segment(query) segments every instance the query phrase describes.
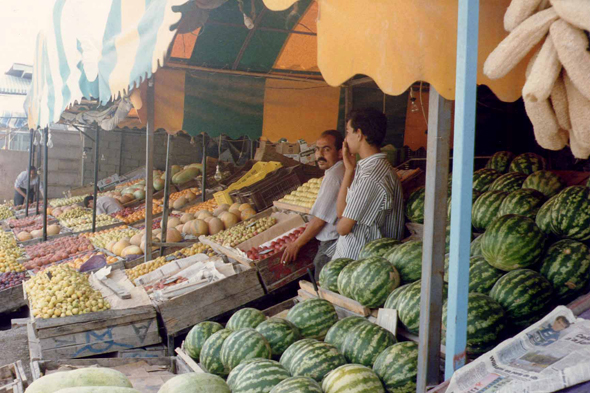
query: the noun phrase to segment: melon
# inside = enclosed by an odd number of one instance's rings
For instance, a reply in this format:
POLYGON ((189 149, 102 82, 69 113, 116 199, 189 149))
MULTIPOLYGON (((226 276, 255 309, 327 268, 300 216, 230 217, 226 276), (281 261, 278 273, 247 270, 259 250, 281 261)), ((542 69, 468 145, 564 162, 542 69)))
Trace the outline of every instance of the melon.
POLYGON ((179 242, 183 241, 183 238, 180 232, 175 228, 168 228, 166 234, 166 241, 172 243, 179 242))
POLYGON ((239 209, 241 205, 240 203, 234 203, 230 206, 229 210, 237 209, 239 211, 241 210, 239 209))
POLYGON ((191 213, 185 213, 181 216, 180 221, 182 224, 186 224, 186 223, 195 219, 194 215, 191 213))
POLYGON ((43 236, 43 231, 41 230, 34 230, 30 232, 30 233, 33 238, 39 238, 43 236))
MULTIPOLYGON (((116 240, 113 240, 106 244, 106 250, 110 252, 113 252, 113 250, 112 250, 114 246, 117 242, 116 240)), ((141 245, 141 241, 140 239, 140 243, 141 245)))
POLYGON ((184 197, 186 198, 187 202, 191 202, 195 200, 197 197, 198 196, 191 192, 188 192, 184 197))
POLYGON ((118 256, 122 256, 122 253, 125 248, 130 246, 131 245, 128 241, 124 240, 121 240, 119 241, 113 245, 112 250, 113 253, 118 256))
POLYGON ((231 213, 227 212, 222 212, 219 216, 218 218, 223 222, 225 229, 227 229, 238 223, 241 219, 239 217, 231 213))
POLYGON ((233 208, 231 206, 228 212, 234 215, 239 218, 241 217, 241 213, 243 213, 237 208, 233 208))
POLYGON ((123 387, 102 386, 85 386, 81 387, 76 387, 61 389, 55 393, 142 393, 136 389, 123 387))
POLYGON ((182 234, 183 232, 183 230, 184 224, 180 224, 174 228, 178 231, 178 232, 182 234))
POLYGON ((254 210, 251 205, 247 203, 244 203, 240 205, 238 209, 241 211, 243 211, 247 209, 251 209, 254 210))
POLYGON ((191 358, 198 361, 203 345, 208 338, 218 331, 223 330, 223 326, 217 322, 205 321, 194 326, 189 332, 184 342, 184 349, 191 358))
POLYGON ((187 199, 185 197, 181 197, 174 201, 173 205, 172 205, 174 209, 179 209, 183 208, 186 204, 187 203, 187 199))
POLYGON ((200 219, 203 220, 208 217, 212 217, 213 216, 212 213, 206 210, 200 210, 195 217, 196 219, 200 219))
POLYGON ((347 364, 337 368, 328 374, 322 381, 322 388, 325 393, 385 393, 382 382, 372 369, 358 364, 347 364))
POLYGON ((213 215, 217 217, 218 217, 223 213, 228 211, 229 210, 229 206, 227 209, 223 207, 228 206, 225 204, 218 207, 213 211, 213 215))
POLYGON ((30 240, 33 238, 31 234, 29 232, 25 231, 22 231, 18 233, 17 237, 19 241, 25 241, 30 240))
POLYGON ((52 224, 52 225, 47 226, 47 234, 50 236, 56 235, 60 233, 60 226, 56 224, 52 224))
POLYGON ((138 190, 133 193, 134 198, 138 200, 143 200, 145 197, 145 192, 142 190, 138 190))
POLYGON ((143 252, 140 247, 133 245, 131 245, 122 250, 121 256, 125 258, 128 256, 135 255, 143 255, 143 252))
POLYGON ((158 391, 158 393, 231 393, 230 388, 222 378, 216 375, 203 373, 188 373, 175 376, 174 378, 168 380, 158 391))
MULTIPOLYGON (((131 245, 140 246, 142 241, 142 234, 140 233, 137 234, 131 237, 130 242, 131 245)), ((108 245, 107 248, 108 250, 108 245)))
POLYGON ((167 227, 170 228, 174 228, 183 223, 181 221, 179 218, 175 217, 170 217, 168 218, 167 227))
POLYGON ((224 230, 225 229, 224 224, 220 219, 215 217, 216 218, 211 218, 208 224, 209 233, 212 235, 216 234, 224 230))
POLYGON ((62 389, 86 386, 103 386, 132 388, 132 385, 124 374, 113 369, 107 368, 84 368, 76 370, 52 373, 41 378, 33 382, 26 390, 27 393, 52 393, 57 392, 62 389))
POLYGON ((251 218, 256 215, 256 211, 255 210, 251 208, 247 208, 247 209, 241 211, 241 218, 242 220, 246 220, 251 218))

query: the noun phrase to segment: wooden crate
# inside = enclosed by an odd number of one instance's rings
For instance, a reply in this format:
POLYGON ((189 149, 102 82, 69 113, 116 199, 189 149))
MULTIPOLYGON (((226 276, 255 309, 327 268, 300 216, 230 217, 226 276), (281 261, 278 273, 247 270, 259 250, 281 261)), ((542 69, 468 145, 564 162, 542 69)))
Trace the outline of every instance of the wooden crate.
POLYGON ((112 310, 60 318, 44 319, 36 319, 29 322, 27 327, 30 355, 31 360, 40 360, 72 358, 79 358, 117 352, 122 350, 153 345, 161 342, 155 308, 150 305, 128 309, 112 310))
POLYGON ((22 362, 20 360, 15 363, 10 364, 0 367, 0 393, 23 393, 26 385, 27 379, 26 375, 22 366, 22 362))
POLYGON ((21 284, 4 290, 0 291, 0 314, 3 313, 9 312, 11 311, 27 305, 24 295, 23 288, 23 284, 21 284))

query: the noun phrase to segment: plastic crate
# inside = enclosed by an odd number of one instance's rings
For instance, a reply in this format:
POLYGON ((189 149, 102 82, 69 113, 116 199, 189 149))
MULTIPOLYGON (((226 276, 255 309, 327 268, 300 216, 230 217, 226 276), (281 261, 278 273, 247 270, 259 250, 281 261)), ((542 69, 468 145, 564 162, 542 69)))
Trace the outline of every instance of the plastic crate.
POLYGON ((235 197, 242 203, 248 203, 259 212, 267 209, 273 206, 273 202, 281 198, 296 189, 302 184, 298 176, 295 168, 286 168, 283 170, 279 170, 254 186, 250 187, 246 190, 240 190, 235 197))
POLYGON ((269 174, 273 172, 282 167, 282 164, 278 162, 258 162, 253 166, 251 170, 247 172, 244 176, 237 181, 233 183, 229 186, 227 190, 230 191, 240 189, 254 184, 262 180, 269 174))

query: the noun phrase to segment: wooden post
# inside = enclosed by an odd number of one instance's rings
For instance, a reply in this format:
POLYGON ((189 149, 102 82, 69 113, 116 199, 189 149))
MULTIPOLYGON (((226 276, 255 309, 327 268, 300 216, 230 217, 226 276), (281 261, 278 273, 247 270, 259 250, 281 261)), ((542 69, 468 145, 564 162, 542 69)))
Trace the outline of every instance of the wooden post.
POLYGON ((154 88, 155 76, 154 76, 148 81, 147 94, 147 114, 146 137, 146 172, 145 179, 146 183, 145 222, 145 234, 146 238, 145 243, 145 249, 144 258, 145 262, 149 261, 152 254, 151 250, 152 244, 152 226, 153 222, 152 218, 153 200, 153 191, 152 187, 153 183, 153 162, 154 140, 154 114, 155 110, 154 103, 154 88))
POLYGON ((446 226, 447 198, 447 186, 449 162, 449 140, 451 128, 451 101, 444 99, 431 85, 429 100, 429 117, 426 178, 426 191, 424 213, 424 223, 420 320, 420 340, 418 364, 417 393, 425 393, 428 386, 439 384, 439 372, 441 333, 440 335, 443 297, 443 284, 446 226))
POLYGON ((43 134, 43 146, 44 154, 43 177, 44 177, 43 192, 44 196, 43 201, 43 225, 42 240, 43 242, 47 240, 47 213, 48 191, 48 141, 49 127, 46 127, 43 134))
MULTIPOLYGON (((171 138, 171 134, 167 134, 167 148, 166 153, 165 184, 164 188, 163 211, 161 225, 162 232, 161 237, 161 242, 166 244, 167 236, 167 223, 168 219, 169 209, 168 205, 169 201, 170 185, 169 187, 170 179, 169 177, 170 173, 170 162, 171 138)), ((162 256, 164 252, 164 247, 160 247, 160 256, 162 256)))
POLYGON ((94 181, 93 194, 93 198, 94 204, 93 202, 92 221, 92 233, 96 233, 96 216, 98 193, 98 184, 97 186, 98 181, 99 161, 99 145, 100 131, 100 127, 97 122, 96 127, 96 131, 94 147, 95 148, 94 161, 94 181))
POLYGON ((453 169, 453 191, 451 215, 451 235, 449 265, 449 279, 446 344, 445 379, 449 379, 455 370, 463 366, 466 361, 467 328, 471 226, 472 187, 474 154, 476 109, 479 14, 479 0, 459 0, 458 26, 455 121, 453 169))

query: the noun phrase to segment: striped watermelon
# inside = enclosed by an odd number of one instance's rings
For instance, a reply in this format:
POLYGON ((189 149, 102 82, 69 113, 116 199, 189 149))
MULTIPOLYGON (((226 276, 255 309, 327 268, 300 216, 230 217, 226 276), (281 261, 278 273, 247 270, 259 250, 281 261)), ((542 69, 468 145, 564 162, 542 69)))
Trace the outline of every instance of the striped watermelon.
MULTIPOLYGON (((451 225, 449 221, 446 226, 446 231, 445 229, 446 234, 445 241, 445 253, 449 253, 450 252, 451 232, 451 225)), ((469 235, 469 238, 471 242, 471 240, 473 235, 472 231, 469 235)))
POLYGON ((369 308, 375 308, 383 305, 388 296, 400 283, 400 276, 396 269, 386 259, 379 257, 371 257, 361 261, 353 273, 351 279, 352 283, 352 287, 351 291, 356 301, 369 308))
POLYGON ((306 377, 292 377, 282 381, 271 390, 270 393, 323 393, 320 385, 314 380, 310 378, 306 377))
POLYGON ((501 216, 511 214, 516 214, 528 217, 534 219, 538 211, 545 201, 545 196, 538 191, 530 189, 522 189, 511 192, 507 195, 500 206, 498 216, 501 216))
POLYGON ((510 193, 511 192, 522 188, 522 185, 526 179, 528 175, 522 173, 516 172, 510 172, 501 176, 494 181, 490 186, 489 191, 501 191, 510 193))
POLYGON ((383 307, 383 308, 392 309, 398 309, 400 300, 401 300, 403 292, 410 288, 413 283, 408 283, 397 288, 390 294, 383 307))
POLYGON ((499 151, 492 155, 486 164, 486 168, 493 169, 498 171, 504 173, 508 172, 510 165, 511 161, 513 160, 515 156, 512 152, 508 151, 499 151))
POLYGON ((534 189, 545 195, 545 197, 549 198, 559 193, 566 185, 565 181, 558 175, 552 172, 546 170, 542 170, 530 174, 524 182, 521 188, 528 189, 534 189))
POLYGON ((470 255, 473 256, 480 256, 482 255, 481 248, 481 243, 482 237, 481 235, 477 237, 471 242, 470 249, 470 255))
POLYGON ((422 268, 422 241, 408 241, 387 252, 383 257, 392 264, 399 273, 402 284, 409 283, 420 279, 422 268))
POLYGON ((223 329, 222 325, 216 322, 205 321, 198 324, 191 329, 188 334, 184 342, 184 348, 188 355, 192 358, 198 361, 200 353, 205 342, 211 335, 223 329))
POLYGON ((485 168, 475 171, 473 175, 473 189, 478 191, 483 192, 487 191, 493 182, 503 174, 497 170, 485 168))
POLYGON ((232 332, 230 329, 223 329, 213 334, 205 341, 200 354, 200 362, 207 372, 222 376, 227 376, 230 370, 226 368, 221 360, 221 351, 223 343, 232 332))
POLYGON ((337 280, 338 292, 342 295, 346 297, 353 298, 352 291, 351 292, 352 286, 352 276, 354 272, 361 262, 363 260, 359 260, 352 262, 345 266, 340 273, 337 280))
POLYGON ((505 273, 502 271, 492 266, 481 256, 472 257, 470 262, 469 277, 470 278, 469 285, 469 293, 479 293, 488 295, 494 285, 505 273))
POLYGON ((489 225, 487 230, 482 236, 481 246, 482 254, 486 261, 495 268, 505 271, 509 271, 530 266, 537 262, 543 252, 545 241, 545 235, 536 225, 532 219, 523 216, 515 215, 506 215, 497 218, 489 225))
POLYGON ((509 172, 519 172, 524 174, 529 175, 537 171, 544 170, 545 168, 545 160, 540 156, 534 153, 525 153, 518 156, 513 159, 510 165, 509 172))
POLYGON ((339 367, 328 374, 322 382, 322 388, 325 393, 386 393, 379 378, 370 368, 356 364, 347 364, 339 367))
POLYGON ((255 362, 263 362, 268 360, 269 359, 261 358, 251 358, 253 359, 248 359, 243 361, 230 372, 226 380, 227 385, 233 390, 235 387, 235 385, 237 378, 244 368, 248 365, 255 362))
POLYGON ((354 260, 347 258, 339 258, 329 262, 324 266, 320 272, 319 279, 319 286, 332 291, 338 293, 338 284, 337 286, 338 277, 343 268, 354 260))
POLYGON ((416 387, 418 355, 418 344, 411 341, 397 343, 384 350, 376 359, 373 366, 373 370, 379 377, 388 393, 412 393, 416 391, 416 387))
POLYGON ((298 353, 306 346, 312 343, 319 342, 314 339, 303 339, 298 341, 297 341, 290 346, 285 350, 283 354, 280 358, 280 363, 286 370, 290 370, 293 360, 297 353, 298 353))
POLYGON ((236 330, 244 328, 255 328, 267 318, 261 311, 253 308, 243 308, 234 313, 227 323, 225 328, 232 330, 236 330))
POLYGON ((368 320, 362 317, 353 316, 349 316, 342 319, 337 322, 330 328, 325 337, 324 341, 333 345, 342 353, 342 345, 346 336, 350 330, 360 324, 366 323, 370 323, 368 320))
POLYGON ((244 360, 255 358, 263 358, 270 359, 272 353, 270 345, 262 335, 255 330, 250 328, 233 331, 225 340, 222 345, 220 357, 222 362, 226 369, 230 371, 244 360))
POLYGON ((301 338, 301 335, 298 328, 290 322, 284 319, 275 317, 268 319, 257 326, 256 331, 260 333, 269 343, 272 351, 272 356, 279 356, 292 344, 301 338))
POLYGON ((290 309, 287 315, 288 320, 298 327, 303 337, 308 338, 312 338, 322 340, 325 336, 330 327, 338 321, 338 317, 334 306, 328 301, 321 299, 308 299, 296 305, 290 309))
POLYGON ((584 241, 590 239, 590 189, 584 186, 570 186, 559 193, 551 210, 551 218, 552 228, 558 236, 575 240, 584 241))
POLYGON ((342 347, 344 356, 351 363, 360 364, 372 367, 375 360, 383 350, 396 343, 396 338, 391 332, 378 325, 371 323, 360 324, 352 328, 346 336, 342 347))
POLYGON ((508 193, 501 191, 487 191, 481 195, 473 205, 472 210, 472 225, 477 230, 484 231, 491 222, 491 221, 497 217, 502 203, 508 194, 508 193))
POLYGON ((590 248, 584 244, 574 240, 564 239, 551 245, 541 261, 540 273, 553 285, 556 299, 563 303, 568 302, 578 296, 588 283, 590 279, 590 248))
POLYGON ((290 363, 290 369, 288 370, 292 376, 302 376, 311 378, 319 382, 331 371, 342 365, 346 364, 346 359, 332 344, 318 341, 303 346, 294 356, 290 363))
POLYGON ((359 255, 359 259, 363 259, 371 257, 380 257, 391 249, 402 243, 398 240, 387 238, 381 238, 370 242, 365 245, 361 251, 359 255))
MULTIPOLYGON (((467 353, 472 354, 481 354, 486 352, 493 347, 498 339, 499 335, 505 326, 505 312, 500 304, 488 296, 480 293, 468 293, 467 339, 467 353)), ((447 316, 447 302, 443 305, 442 328, 443 345, 445 343, 447 316)))
POLYGON ((543 204, 538 211, 536 216, 535 221, 537 225, 545 234, 550 235, 556 234, 553 228, 552 217, 552 209, 557 199, 558 195, 555 195, 543 204))
POLYGON ((265 360, 258 362, 253 362, 247 365, 241 371, 236 377, 232 393, 268 393, 277 385, 282 381, 290 377, 289 373, 278 362, 271 360, 265 360))
POLYGON ((412 192, 406 202, 405 209, 405 214, 409 221, 422 224, 424 221, 424 211, 425 191, 425 187, 419 187, 412 192))
POLYGON ((521 327, 526 327, 540 319, 547 306, 550 304, 553 294, 553 289, 551 283, 538 272, 528 269, 517 269, 506 274, 497 281, 490 293, 490 297, 496 301, 503 307, 508 319, 514 326, 521 327))
MULTIPOLYGON (((398 316, 400 321, 410 333, 418 334, 419 330, 420 309, 421 289, 421 279, 409 285, 399 296, 397 303, 398 316)), ((443 299, 447 298, 448 290, 446 282, 443 287, 443 299)))
MULTIPOLYGON (((230 389, 224 380, 218 376, 204 373, 186 373, 174 377, 166 381, 159 389, 157 393, 173 393, 180 392, 203 393, 231 393, 230 389)), ((89 387, 85 387, 57 390, 60 392, 85 392, 89 393, 102 391, 119 392, 123 391, 123 389, 112 388, 108 390, 105 386, 104 390, 97 386, 96 389, 89 387)), ((130 389, 124 391, 135 392, 139 390, 130 389)))

